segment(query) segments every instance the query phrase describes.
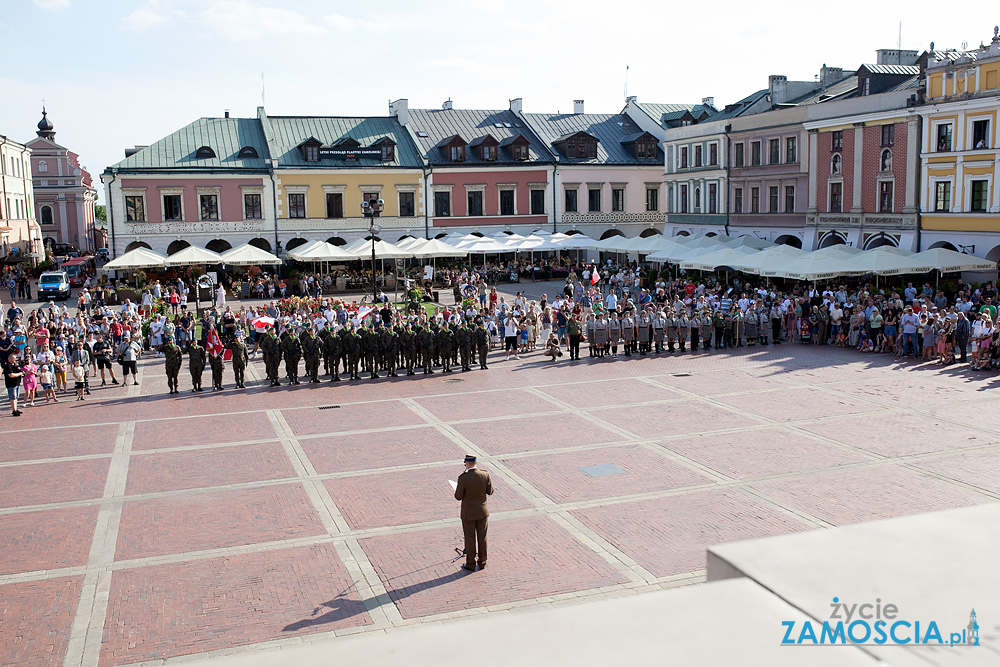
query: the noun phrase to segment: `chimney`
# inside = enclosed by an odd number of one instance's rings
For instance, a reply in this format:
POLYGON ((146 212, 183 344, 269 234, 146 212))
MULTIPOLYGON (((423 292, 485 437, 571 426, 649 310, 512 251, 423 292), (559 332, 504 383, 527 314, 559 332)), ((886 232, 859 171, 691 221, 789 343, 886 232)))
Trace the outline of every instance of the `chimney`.
POLYGON ((453 103, 450 97, 442 104, 442 109, 445 110, 451 110, 453 107, 453 103))
POLYGON ((510 111, 516 114, 521 114, 523 109, 523 99, 519 97, 509 100, 510 107, 510 111))
POLYGON ((225 109, 224 116, 226 119, 230 118, 230 111, 229 109, 225 109))
POLYGON ((787 85, 787 76, 781 75, 771 75, 769 78, 769 91, 772 104, 780 104, 786 102, 788 98, 786 89, 787 85))
POLYGON ((574 100, 573 104, 574 106, 574 114, 584 114, 584 100, 574 100))
POLYGON ((633 105, 637 103, 637 96, 632 95, 634 96, 627 96, 626 101, 627 105, 633 105))
POLYGON ((396 117, 400 125, 404 126, 408 124, 408 98, 401 98, 401 99, 391 102, 389 106, 391 115, 396 117))
POLYGON ((820 73, 820 83, 823 88, 827 87, 836 83, 844 78, 844 73, 843 68, 835 67, 827 67, 825 62, 820 73))
POLYGON ((706 97, 702 98, 701 104, 704 106, 708 106, 714 108, 714 97, 708 96, 710 97, 706 97))

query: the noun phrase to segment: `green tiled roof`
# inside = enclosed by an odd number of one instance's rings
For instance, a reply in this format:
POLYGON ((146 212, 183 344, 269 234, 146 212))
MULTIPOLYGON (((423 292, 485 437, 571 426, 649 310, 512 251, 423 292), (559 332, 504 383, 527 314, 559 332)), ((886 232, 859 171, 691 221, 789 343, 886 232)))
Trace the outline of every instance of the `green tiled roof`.
POLYGON ((423 163, 415 145, 395 117, 335 117, 273 116, 268 115, 265 120, 269 128, 269 144, 272 154, 279 162, 279 167, 323 168, 394 167, 421 167, 423 163), (368 147, 380 139, 387 138, 395 143, 395 160, 385 161, 374 158, 362 158, 350 161, 331 159, 323 159, 317 162, 306 162, 298 147, 312 136, 324 146, 330 146, 345 138, 351 138, 357 141, 361 147, 368 147))
POLYGON ((248 169, 262 170, 266 168, 269 154, 259 120, 248 118, 200 118, 181 129, 157 141, 109 168, 123 171, 138 170, 159 171, 177 169, 189 170, 194 169, 225 171, 248 169), (211 147, 217 157, 196 159, 197 150, 203 146, 211 147), (248 145, 257 151, 258 158, 238 158, 239 151, 248 145))
POLYGON ((597 157, 593 159, 569 158, 563 156, 560 161, 565 164, 601 164, 662 165, 662 155, 651 159, 637 159, 633 151, 626 144, 645 134, 626 114, 548 114, 526 113, 524 117, 533 131, 550 146, 553 152, 559 152, 559 148, 553 145, 580 132, 584 132, 597 138, 597 157))

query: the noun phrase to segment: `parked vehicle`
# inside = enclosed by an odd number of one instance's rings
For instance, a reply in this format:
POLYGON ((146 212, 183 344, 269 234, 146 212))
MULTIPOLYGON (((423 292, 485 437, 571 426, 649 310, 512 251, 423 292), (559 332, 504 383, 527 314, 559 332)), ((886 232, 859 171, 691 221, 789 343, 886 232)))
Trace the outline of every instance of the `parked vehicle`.
POLYGON ((96 269, 95 261, 93 256, 83 256, 85 257, 69 258, 60 266, 60 270, 65 271, 69 278, 70 284, 74 286, 82 286, 88 275, 93 274, 96 269))
POLYGON ((71 294, 71 287, 69 277, 65 271, 49 271, 41 274, 38 281, 37 292, 39 301, 53 300, 57 299, 62 300, 66 300, 70 298, 71 294))

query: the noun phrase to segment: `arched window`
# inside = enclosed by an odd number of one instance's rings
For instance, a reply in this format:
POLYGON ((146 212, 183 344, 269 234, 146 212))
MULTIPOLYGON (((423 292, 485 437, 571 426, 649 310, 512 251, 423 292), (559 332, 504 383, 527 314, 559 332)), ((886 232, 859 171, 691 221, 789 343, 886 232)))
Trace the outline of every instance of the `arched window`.
POLYGON ((196 159, 215 158, 216 154, 212 148, 208 146, 203 146, 198 148, 196 154, 196 159))
POLYGON ((701 192, 700 188, 695 188, 695 200, 694 207, 699 210, 701 206, 701 192))
POLYGON ((239 151, 238 158, 255 158, 259 157, 258 153, 254 147, 250 146, 245 146, 239 151))
POLYGON ((47 173, 48 169, 46 161, 39 161, 38 165, 38 169, 39 173, 47 173))
POLYGON ((51 206, 42 206, 40 211, 41 215, 41 221, 40 221, 42 225, 49 225, 53 224, 53 214, 51 206))

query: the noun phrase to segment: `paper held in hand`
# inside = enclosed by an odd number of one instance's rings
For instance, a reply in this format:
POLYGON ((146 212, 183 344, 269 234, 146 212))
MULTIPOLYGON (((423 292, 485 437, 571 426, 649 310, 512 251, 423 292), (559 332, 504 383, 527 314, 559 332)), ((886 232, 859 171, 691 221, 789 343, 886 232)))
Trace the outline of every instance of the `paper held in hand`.
POLYGON ((457 482, 453 480, 448 480, 453 490, 453 491, 457 490, 457 482))

